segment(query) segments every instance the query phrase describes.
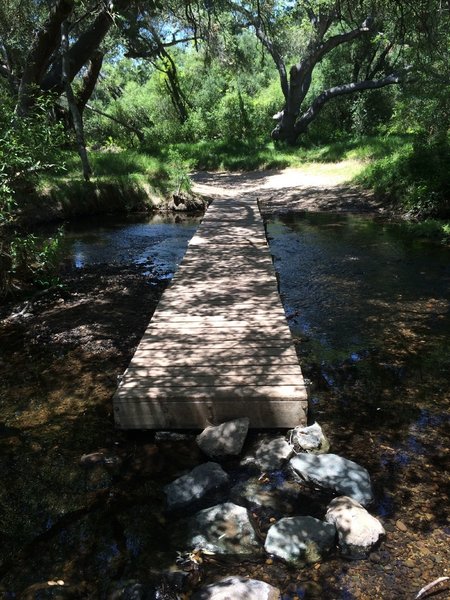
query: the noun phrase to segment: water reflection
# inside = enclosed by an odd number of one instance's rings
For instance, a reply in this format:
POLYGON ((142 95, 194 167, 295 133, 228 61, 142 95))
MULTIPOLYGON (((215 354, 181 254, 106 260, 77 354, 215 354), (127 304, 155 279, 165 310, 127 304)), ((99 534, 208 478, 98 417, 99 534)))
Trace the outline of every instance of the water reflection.
POLYGON ((190 216, 176 217, 172 215, 160 215, 145 217, 140 215, 119 219, 115 217, 77 221, 65 226, 66 263, 78 268, 99 264, 120 265, 131 264, 149 267, 145 274, 154 276, 159 279, 170 279, 184 255, 188 242, 193 235, 201 217, 190 216))
POLYGON ((450 297, 450 249, 421 243, 406 235, 402 227, 392 223, 381 223, 367 217, 308 213, 303 215, 290 215, 268 222, 267 230, 275 265, 280 277, 280 290, 293 334, 304 338, 319 360, 346 359, 354 363, 367 353, 369 347, 381 347, 394 341, 397 349, 412 353, 419 351, 424 336, 433 335, 442 340, 450 331, 448 312, 450 297))

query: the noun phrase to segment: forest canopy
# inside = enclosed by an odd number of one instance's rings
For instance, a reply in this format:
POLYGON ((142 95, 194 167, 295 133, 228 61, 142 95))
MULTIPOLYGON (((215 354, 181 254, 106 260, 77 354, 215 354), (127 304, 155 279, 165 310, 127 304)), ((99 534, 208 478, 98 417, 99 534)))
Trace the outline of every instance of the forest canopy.
MULTIPOLYGON (((220 144, 230 152, 243 144, 253 148, 273 142, 276 147, 318 145, 366 135, 407 135, 408 141, 395 158, 406 179, 413 163, 426 173, 438 156, 439 172, 433 168, 439 198, 432 199, 444 213, 448 185, 439 174, 448 159, 450 61, 449 56, 450 2, 441 0, 301 0, 295 1, 171 0, 167 2, 127 0, 4 0, 0 7, 0 98, 3 108, 0 125, 2 170, 0 176, 3 193, 32 185, 39 173, 62 169, 64 152, 70 147, 78 149, 86 181, 91 177, 90 148, 120 147, 155 154, 178 144, 174 152, 191 159, 190 165, 203 166, 193 150, 193 144, 220 144)), ((430 203, 426 182, 415 187, 418 202, 430 203)), ((391 173, 393 181, 386 181, 386 191, 391 191, 398 174, 391 173)))

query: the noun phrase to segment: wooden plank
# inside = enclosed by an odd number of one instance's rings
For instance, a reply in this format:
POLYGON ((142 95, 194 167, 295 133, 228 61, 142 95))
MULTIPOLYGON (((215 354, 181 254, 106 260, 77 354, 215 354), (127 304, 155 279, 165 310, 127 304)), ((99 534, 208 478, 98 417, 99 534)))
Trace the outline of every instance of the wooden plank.
MULTIPOLYGON (((302 385, 289 385, 263 386, 200 386, 195 389, 195 400, 200 401, 207 401, 237 399, 250 403, 262 400, 269 401, 273 399, 280 400, 306 400, 306 388, 302 385)), ((132 403, 138 400, 163 400, 168 403, 172 400, 190 402, 194 396, 191 388, 182 386, 166 387, 147 387, 143 384, 139 385, 132 383, 125 383, 120 385, 115 397, 124 403, 128 402, 132 403)))
POLYGON ((267 428, 269 423, 270 427, 285 428, 293 427, 293 423, 306 423, 306 412, 305 405, 300 402, 292 402, 288 405, 283 401, 258 402, 243 406, 241 401, 221 401, 207 402, 199 401, 193 398, 189 404, 182 402, 174 402, 169 405, 163 403, 151 403, 141 400, 131 403, 124 404, 117 400, 114 409, 114 413, 116 424, 121 429, 196 429, 203 428, 207 422, 221 423, 236 418, 236 414, 250 419, 250 428, 267 428))
POLYGON ((299 376, 301 373, 298 363, 288 364, 282 362, 277 365, 261 365, 259 364, 250 366, 240 365, 197 365, 192 366, 178 365, 166 365, 162 367, 153 366, 135 367, 131 364, 125 372, 124 377, 130 376, 135 377, 158 377, 169 376, 175 378, 194 375, 215 376, 219 376, 223 375, 240 377, 253 376, 266 377, 282 375, 292 375, 299 376))
POLYGON ((203 427, 207 421, 219 422, 240 416, 249 416, 252 427, 290 427, 306 422, 307 394, 286 318, 280 302, 273 261, 268 253, 265 232, 256 203, 247 197, 212 203, 189 246, 185 258, 163 296, 114 397, 114 412, 117 425, 122 428, 178 428, 203 427))
POLYGON ((302 382, 300 370, 294 374, 256 375, 247 374, 234 376, 225 374, 201 374, 191 373, 186 369, 184 374, 176 376, 170 371, 162 376, 153 375, 151 370, 142 370, 134 369, 131 371, 127 371, 122 379, 122 387, 127 389, 127 386, 144 389, 157 388, 171 388, 176 389, 182 387, 194 387, 199 388, 232 386, 236 388, 242 387, 277 386, 297 385, 299 381, 302 382))

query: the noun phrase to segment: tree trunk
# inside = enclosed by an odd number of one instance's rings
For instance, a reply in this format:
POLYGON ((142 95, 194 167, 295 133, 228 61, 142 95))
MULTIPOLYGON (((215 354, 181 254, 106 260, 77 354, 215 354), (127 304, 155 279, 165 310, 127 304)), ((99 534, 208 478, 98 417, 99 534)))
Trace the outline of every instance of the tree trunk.
POLYGON ((35 90, 33 88, 38 86, 52 54, 58 46, 60 42, 60 34, 62 22, 67 19, 71 12, 73 7, 73 0, 59 0, 51 12, 48 18, 36 35, 27 58, 25 69, 22 75, 19 87, 18 98, 15 111, 17 116, 21 117, 26 116, 33 101, 33 97, 35 90))
MULTIPOLYGON (((116 0, 114 3, 110 3, 100 12, 87 30, 81 34, 77 40, 68 51, 69 66, 67 75, 70 83, 74 78, 88 61, 104 39, 113 23, 113 11, 126 9, 130 5, 130 0, 116 0)), ((61 85, 62 75, 62 59, 58 58, 53 64, 41 82, 41 88, 46 91, 51 90, 61 93, 64 91, 61 85)))
POLYGON ((97 49, 90 58, 89 65, 87 72, 83 78, 83 82, 82 87, 77 96, 76 100, 77 108, 82 116, 85 107, 91 97, 94 90, 102 67, 104 54, 97 49))
POLYGON ((62 83, 65 90, 68 103, 76 135, 78 151, 82 164, 84 180, 89 181, 92 171, 89 162, 85 143, 82 117, 77 105, 71 84, 70 73, 70 67, 68 29, 68 23, 67 20, 62 23, 61 28, 62 69, 62 83))

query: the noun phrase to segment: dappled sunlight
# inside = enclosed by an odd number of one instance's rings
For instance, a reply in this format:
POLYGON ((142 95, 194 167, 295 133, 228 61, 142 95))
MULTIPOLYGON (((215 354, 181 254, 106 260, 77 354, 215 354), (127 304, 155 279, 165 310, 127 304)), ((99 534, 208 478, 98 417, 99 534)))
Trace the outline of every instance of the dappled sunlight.
POLYGON ((278 294, 276 277, 268 253, 264 230, 255 200, 250 198, 238 200, 218 200, 211 205, 190 244, 184 260, 159 305, 120 384, 114 400, 114 413, 118 426, 125 429, 171 427, 182 428, 203 427, 208 422, 218 422, 248 415, 252 427, 289 427, 305 421, 306 390, 278 294), (239 367, 258 366, 262 364, 277 365, 278 374, 253 376, 246 370, 239 372, 239 367), (157 376, 152 373, 152 366, 161 368, 157 376), (219 373, 207 370, 209 366, 220 369, 219 373), (222 218, 226 225, 220 226, 222 218))

